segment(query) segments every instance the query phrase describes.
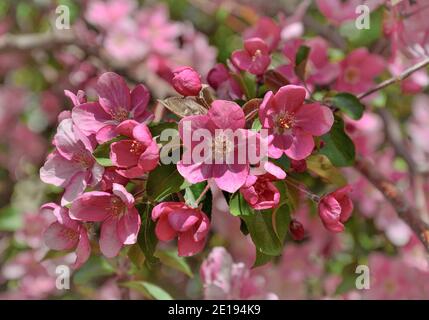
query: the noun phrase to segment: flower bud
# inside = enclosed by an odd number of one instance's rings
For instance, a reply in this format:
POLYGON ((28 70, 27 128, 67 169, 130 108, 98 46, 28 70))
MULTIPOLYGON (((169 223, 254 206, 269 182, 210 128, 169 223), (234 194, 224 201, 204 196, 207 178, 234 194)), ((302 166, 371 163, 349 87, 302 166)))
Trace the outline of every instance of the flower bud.
POLYGON ((194 70, 190 67, 181 67, 173 71, 173 75, 172 84, 175 90, 179 93, 184 96, 194 96, 198 95, 202 87, 200 75, 194 70))
POLYGON ((299 241, 303 239, 305 234, 305 231, 303 225, 298 221, 294 219, 290 222, 289 226, 289 230, 293 239, 296 241, 299 241))

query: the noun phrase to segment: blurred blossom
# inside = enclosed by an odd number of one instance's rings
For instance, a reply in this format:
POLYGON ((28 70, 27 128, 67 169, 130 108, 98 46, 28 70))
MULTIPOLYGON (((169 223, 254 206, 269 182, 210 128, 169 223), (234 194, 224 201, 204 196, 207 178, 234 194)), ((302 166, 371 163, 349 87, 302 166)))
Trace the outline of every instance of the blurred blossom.
POLYGON ((216 299, 234 300, 253 299, 257 299, 274 300, 278 299, 275 294, 265 291, 265 282, 263 277, 254 275, 243 263, 234 263, 230 254, 222 247, 215 247, 204 262, 202 263, 200 271, 204 289, 204 297, 209 300, 216 299))

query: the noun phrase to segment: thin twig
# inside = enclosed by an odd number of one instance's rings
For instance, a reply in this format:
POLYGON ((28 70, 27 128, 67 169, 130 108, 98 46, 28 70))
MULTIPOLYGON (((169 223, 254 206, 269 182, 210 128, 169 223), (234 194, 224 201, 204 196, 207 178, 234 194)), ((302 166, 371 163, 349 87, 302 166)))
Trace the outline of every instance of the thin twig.
POLYGON ((393 77, 382 82, 376 86, 365 92, 358 95, 358 99, 362 99, 390 85, 401 81, 407 78, 412 74, 420 69, 421 69, 429 65, 429 57, 427 57, 427 58, 407 69, 399 75, 395 77, 393 77))

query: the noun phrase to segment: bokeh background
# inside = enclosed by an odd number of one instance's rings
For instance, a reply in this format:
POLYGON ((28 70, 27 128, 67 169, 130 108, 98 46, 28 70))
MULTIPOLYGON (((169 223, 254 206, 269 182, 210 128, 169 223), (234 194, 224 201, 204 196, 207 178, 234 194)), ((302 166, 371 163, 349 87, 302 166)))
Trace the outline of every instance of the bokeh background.
MULTIPOLYGON (((39 209, 43 203, 57 199, 63 190, 42 183, 39 179, 39 170, 51 148, 51 140, 57 125, 57 118, 60 113, 71 109, 72 104, 64 94, 64 89, 74 92, 81 89, 94 96, 94 85, 98 75, 106 71, 114 71, 124 76, 129 83, 145 83, 152 92, 151 108, 159 118, 163 115, 156 101, 171 94, 171 69, 183 65, 191 65, 204 77, 217 62, 226 62, 232 51, 242 46, 242 34, 263 16, 274 18, 282 28, 283 43, 297 37, 329 37, 331 58, 339 60, 354 48, 366 47, 382 55, 389 65, 382 79, 396 74, 426 54, 428 44, 429 23, 418 15, 411 18, 418 26, 405 24, 401 32, 392 27, 397 18, 395 9, 385 1, 368 1, 371 10, 371 29, 359 30, 353 27, 354 9, 361 1, 283 1, 169 0, 165 1, 97 0, 1 0, 0 7, 0 299, 103 299, 156 298, 156 294, 121 288, 119 284, 126 274, 137 267, 125 257, 110 261, 96 254, 79 270, 72 272, 69 290, 57 290, 56 285, 56 266, 73 262, 73 255, 48 250, 43 243, 42 231, 53 221, 53 217, 39 209), (54 27, 59 14, 54 10, 64 4, 70 11, 70 29, 59 30, 54 27), (427 36, 410 38, 407 33, 423 32, 427 36), (109 11, 108 6, 117 6, 109 11)), ((427 299, 429 295, 429 265, 422 246, 409 228, 371 185, 351 168, 328 171, 326 179, 347 179, 354 187, 355 211, 343 234, 332 234, 326 231, 317 216, 315 207, 298 194, 298 210, 293 215, 302 222, 309 237, 299 244, 288 239, 282 256, 265 266, 251 269, 254 258, 254 248, 249 238, 241 234, 239 221, 231 216, 222 196, 214 194, 212 215, 213 233, 204 253, 185 260, 174 255, 174 246, 168 245, 159 268, 138 270, 142 278, 158 286, 174 298, 192 299, 211 298, 203 289, 203 282, 199 274, 201 265, 213 248, 212 259, 222 260, 222 291, 218 297, 230 299, 246 298, 315 299, 427 299), (356 290, 356 265, 368 265, 371 273, 371 290, 356 290)), ((428 76, 425 69, 403 85, 390 88, 370 102, 373 107, 388 106, 400 123, 409 151, 422 163, 427 162, 429 151, 427 142, 429 118, 428 76)), ((407 191, 410 183, 406 165, 386 142, 383 121, 376 112, 368 111, 360 121, 347 121, 347 129, 361 155, 376 160, 378 169, 407 191)), ((314 192, 322 192, 323 182, 304 177, 314 192)), ((413 8, 406 0, 408 10, 426 10, 422 0, 413 8)), ((424 176, 425 193, 422 199, 426 202, 429 180, 424 176)))

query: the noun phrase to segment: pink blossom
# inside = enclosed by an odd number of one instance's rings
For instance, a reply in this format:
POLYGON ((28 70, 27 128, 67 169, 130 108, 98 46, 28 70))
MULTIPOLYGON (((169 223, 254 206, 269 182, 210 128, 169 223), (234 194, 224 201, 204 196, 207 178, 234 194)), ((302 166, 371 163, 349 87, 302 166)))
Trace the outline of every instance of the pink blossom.
POLYGON ((323 197, 320 201, 318 211, 319 209, 319 215, 326 229, 327 229, 333 232, 340 232, 344 231, 344 224, 350 217, 353 210, 353 204, 348 194, 351 192, 351 186, 345 186, 323 197))
POLYGON ((269 17, 261 17, 256 24, 256 25, 246 30, 243 34, 244 39, 247 40, 253 38, 259 38, 263 40, 268 46, 269 51, 272 51, 276 49, 280 41, 281 28, 269 17))
POLYGON ((143 174, 152 170, 157 166, 159 159, 159 149, 150 132, 148 128, 144 123, 140 124, 133 120, 126 120, 117 126, 116 129, 117 134, 131 138, 118 141, 111 144, 110 157, 111 161, 117 168, 117 172, 121 175, 127 178, 134 178, 142 176, 143 174))
POLYGON ((133 0, 110 0, 106 1, 90 1, 88 8, 85 14, 86 19, 93 24, 101 27, 108 30, 110 28, 115 26, 119 22, 126 18, 130 12, 135 9, 137 3, 133 0))
POLYGON ((117 256, 123 246, 136 243, 141 221, 140 216, 137 210, 134 206, 134 197, 121 185, 113 183, 112 193, 97 191, 86 192, 74 201, 70 209, 70 217, 79 221, 102 222, 99 244, 100 244, 100 249, 104 256, 111 258, 117 256))
POLYGON ((192 208, 181 202, 163 202, 154 207, 152 211, 152 219, 157 222, 155 232, 159 240, 164 241, 169 241, 178 236, 178 256, 191 256, 197 254, 204 248, 210 227, 210 221, 204 212, 197 208, 192 208))
POLYGON ((69 211, 66 207, 61 207, 54 203, 48 203, 42 206, 42 209, 46 209, 51 210, 57 221, 53 223, 45 230, 44 235, 45 243, 50 249, 62 251, 75 249, 76 253, 76 259, 73 265, 73 268, 80 268, 87 260, 89 258, 91 249, 87 230, 83 223, 71 219, 69 215, 69 211))
POLYGON ((232 193, 236 191, 244 184, 249 173, 249 160, 246 153, 246 158, 241 164, 238 160, 240 144, 221 134, 216 135, 216 129, 231 129, 244 141, 250 132, 249 130, 244 130, 245 122, 245 118, 243 110, 234 102, 222 100, 217 100, 213 102, 211 107, 206 115, 201 115, 189 116, 182 119, 179 124, 179 131, 181 139, 185 142, 185 136, 192 137, 193 132, 199 129, 206 129, 212 137, 199 142, 193 141, 187 145, 182 158, 177 165, 178 172, 191 183, 197 183, 208 179, 213 178, 220 189, 232 193), (204 154, 205 159, 197 160, 193 159, 193 152, 196 147, 202 145, 213 151, 209 155, 204 154), (215 164, 215 157, 223 158, 223 163, 219 164, 215 164), (235 158, 232 164, 226 163, 231 156, 235 158))
POLYGON ((279 71, 281 71, 291 83, 300 83, 301 81, 295 73, 295 60, 297 52, 300 46, 304 45, 309 47, 310 51, 305 72, 305 78, 306 84, 313 85, 327 85, 338 77, 340 69, 338 64, 330 62, 328 56, 328 43, 322 38, 316 37, 306 41, 299 39, 290 40, 285 45, 283 49, 283 53, 290 63, 279 67, 279 71))
POLYGON ((124 64, 142 59, 147 55, 149 49, 146 43, 142 41, 138 36, 138 26, 133 20, 124 20, 112 29, 109 29, 104 42, 104 46, 109 55, 120 63, 124 64))
POLYGON ((65 192, 61 201, 61 205, 66 205, 83 193, 87 186, 94 186, 101 180, 104 169, 95 160, 92 154, 95 148, 95 143, 80 132, 74 125, 71 119, 65 119, 60 123, 53 142, 56 148, 48 157, 44 165, 40 170, 40 178, 43 182, 65 188, 65 192))
POLYGON ((180 94, 184 96, 197 96, 202 89, 201 78, 199 74, 194 70, 190 67, 181 67, 173 70, 173 75, 172 84, 175 90, 180 94))
POLYGON ((121 175, 117 172, 117 168, 112 166, 113 167, 106 167, 104 171, 102 179, 99 184, 100 189, 103 191, 111 191, 114 183, 125 185, 128 183, 129 179, 128 179, 121 175))
POLYGON ((335 89, 338 91, 344 91, 354 93, 356 94, 365 92, 373 86, 375 77, 379 76, 383 71, 385 67, 385 64, 383 60, 380 56, 374 54, 370 54, 366 48, 360 48, 353 51, 344 59, 340 63, 341 70, 340 75, 335 85, 335 89))
POLYGON ((230 99, 234 100, 239 99, 243 97, 243 93, 238 83, 230 74, 230 73, 224 64, 219 63, 214 66, 209 72, 207 76, 207 80, 209 84, 212 88, 216 90, 217 94, 220 99, 230 99))
POLYGON ((346 21, 355 19, 359 15, 356 12, 356 8, 360 5, 364 5, 368 6, 371 11, 375 9, 384 3, 384 0, 368 0, 364 1, 360 0, 345 0, 347 1, 339 0, 315 0, 322 14, 335 25, 338 25, 346 21))
POLYGON ((263 40, 259 38, 251 38, 244 41, 244 49, 234 51, 231 56, 231 60, 235 66, 241 70, 244 70, 256 75, 260 75, 264 73, 268 67, 271 61, 267 44, 263 40))
POLYGON ((299 160, 304 159, 310 155, 314 147, 314 143, 313 136, 320 136, 328 132, 333 125, 334 117, 330 109, 317 103, 304 104, 304 100, 306 95, 306 90, 302 87, 292 85, 288 85, 280 88, 278 92, 274 94, 270 91, 266 94, 260 106, 259 115, 263 128, 267 128, 269 133, 268 140, 268 151, 270 156, 274 158, 280 158, 283 153, 295 160, 299 160))
POLYGON ((138 85, 130 92, 124 79, 115 73, 107 72, 100 76, 97 82, 97 90, 99 97, 99 101, 86 103, 76 106, 72 111, 72 119, 83 133, 87 135, 95 134, 98 142, 102 143, 112 139, 116 136, 115 128, 123 121, 133 119, 139 122, 151 121, 152 115, 147 109, 147 105, 151 96, 144 85, 138 85))
POLYGON ((176 51, 177 43, 177 38, 180 33, 180 25, 169 20, 168 9, 162 5, 138 12, 137 19, 139 26, 138 35, 142 42, 146 44, 148 48, 150 48, 152 52, 163 55, 168 55, 176 51))
POLYGON ((245 184, 240 188, 240 192, 251 207, 257 210, 262 210, 274 208, 278 206, 280 199, 280 193, 276 186, 274 185, 273 181, 277 180, 281 180, 285 178, 286 174, 283 170, 276 166, 272 164, 264 167, 268 168, 268 172, 262 175, 249 175, 246 180, 245 184))
POLYGON ((254 299, 276 300, 279 298, 273 293, 267 292, 264 286, 265 280, 263 277, 255 275, 246 267, 244 263, 234 263, 230 254, 222 247, 215 247, 201 265, 200 272, 203 283, 204 291, 204 298, 210 300, 214 299, 219 300, 254 299))

